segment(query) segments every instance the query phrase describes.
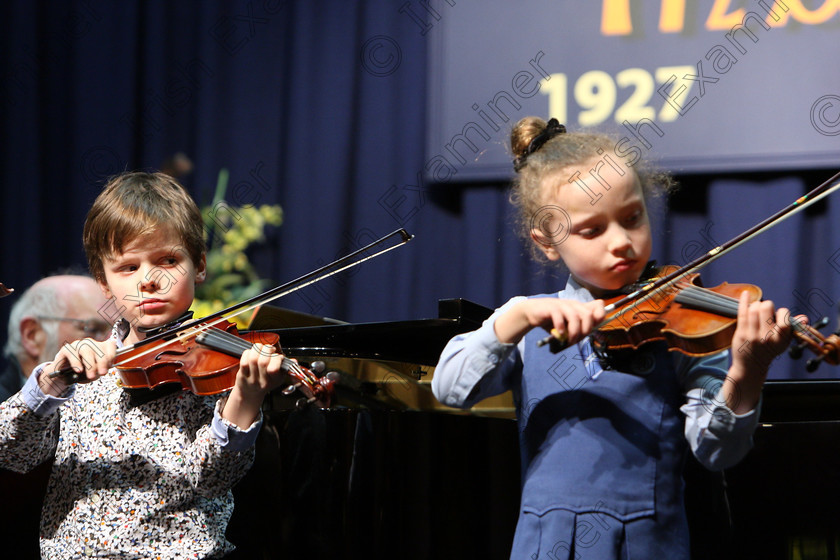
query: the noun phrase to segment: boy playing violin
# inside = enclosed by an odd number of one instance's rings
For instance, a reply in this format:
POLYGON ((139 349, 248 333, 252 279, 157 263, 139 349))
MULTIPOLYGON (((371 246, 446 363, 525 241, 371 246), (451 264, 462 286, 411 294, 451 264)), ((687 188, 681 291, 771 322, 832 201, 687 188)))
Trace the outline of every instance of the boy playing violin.
POLYGON ((55 455, 44 504, 40 532, 42 558, 91 557, 148 558, 220 558, 235 548, 224 536, 233 508, 232 486, 246 473, 252 463, 254 443, 261 424, 260 406, 267 392, 287 382, 282 356, 271 346, 256 344, 243 354, 233 388, 225 397, 203 397, 179 390, 147 391, 139 397, 120 388, 118 375, 113 369, 119 348, 140 343, 154 332, 183 322, 193 301, 195 288, 206 276, 203 222, 199 209, 181 185, 162 173, 126 173, 111 180, 95 201, 87 217, 83 237, 92 275, 120 312, 111 337, 103 343, 88 339, 65 345, 52 361, 37 367, 22 390, 0 406, 0 466, 23 472, 55 455), (48 374, 70 366, 82 379, 75 385, 48 374))

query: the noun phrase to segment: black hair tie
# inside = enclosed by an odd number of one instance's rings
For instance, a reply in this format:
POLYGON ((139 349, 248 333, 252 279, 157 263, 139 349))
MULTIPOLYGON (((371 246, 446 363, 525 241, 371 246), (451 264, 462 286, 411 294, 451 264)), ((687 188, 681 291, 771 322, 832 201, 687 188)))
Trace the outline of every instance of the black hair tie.
POLYGON ((514 168, 517 173, 524 167, 527 162, 527 157, 541 148, 548 141, 559 134, 566 133, 566 127, 555 118, 551 118, 548 122, 545 129, 539 134, 533 138, 523 154, 514 159, 514 168))

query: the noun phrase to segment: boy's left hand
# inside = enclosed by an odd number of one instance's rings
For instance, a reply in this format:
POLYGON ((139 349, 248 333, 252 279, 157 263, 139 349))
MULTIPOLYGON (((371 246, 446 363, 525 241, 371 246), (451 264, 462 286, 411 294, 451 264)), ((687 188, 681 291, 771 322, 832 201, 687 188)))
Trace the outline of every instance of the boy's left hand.
POLYGON ((245 393, 253 393, 262 398, 270 391, 288 382, 287 372, 288 368, 283 366, 285 358, 274 346, 256 343, 250 349, 243 353, 240 363, 240 369, 236 379, 236 385, 245 393))
POLYGON ((222 411, 222 417, 239 427, 244 429, 251 425, 259 416, 259 410, 266 395, 272 390, 289 384, 288 368, 284 364, 285 357, 277 351, 274 346, 257 343, 243 353, 235 383, 222 411))

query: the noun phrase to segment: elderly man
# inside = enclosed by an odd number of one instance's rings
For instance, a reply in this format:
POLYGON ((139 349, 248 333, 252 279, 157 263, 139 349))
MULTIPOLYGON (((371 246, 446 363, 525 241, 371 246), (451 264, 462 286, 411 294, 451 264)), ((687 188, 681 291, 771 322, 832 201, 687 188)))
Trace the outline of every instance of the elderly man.
POLYGON ((0 401, 5 400, 18 391, 36 365, 53 359, 63 343, 87 337, 103 340, 110 335, 111 327, 97 312, 107 303, 97 283, 91 277, 72 275, 59 275, 45 278, 37 282, 24 292, 11 309, 8 326, 8 337, 4 352, 9 364, 0 376, 0 401))
MULTIPOLYGON (((45 278, 35 283, 19 297, 11 309, 8 326, 8 337, 4 352, 9 364, 0 376, 0 402, 17 393, 36 365, 53 359, 62 344, 88 336, 102 341, 110 335, 111 327, 98 313, 107 301, 96 283, 91 277, 72 275, 58 275, 45 278)), ((29 473, 20 474, 0 469, 0 491, 5 503, 18 504, 13 508, 0 508, 0 542, 17 542, 16 558, 24 560, 40 558, 38 543, 38 529, 42 499, 50 472, 51 462, 47 461, 29 473)))

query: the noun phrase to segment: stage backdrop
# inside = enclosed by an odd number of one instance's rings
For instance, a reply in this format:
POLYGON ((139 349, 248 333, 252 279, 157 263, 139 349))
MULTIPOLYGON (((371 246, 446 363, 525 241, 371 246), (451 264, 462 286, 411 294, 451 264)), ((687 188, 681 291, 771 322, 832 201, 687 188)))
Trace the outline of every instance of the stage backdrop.
MULTIPOLYGON (((503 145, 512 124, 522 114, 550 115, 572 128, 595 126, 617 132, 617 141, 611 156, 630 165, 652 154, 662 158, 663 163, 678 172, 706 172, 798 169, 814 165, 834 165, 840 154, 840 61, 836 59, 837 1, 805 2, 798 0, 698 0, 557 2, 553 0, 491 1, 479 2, 442 2, 424 29, 432 47, 427 173, 431 180, 496 179, 510 177, 510 157, 503 145)), ((407 2, 405 12, 420 16, 421 10, 407 2)))
MULTIPOLYGON (((195 167, 182 180, 199 203, 210 204, 221 168, 229 171, 228 203, 282 205, 285 221, 249 253, 261 275, 280 285, 401 226, 416 236, 401 249, 283 299, 280 304, 295 310, 359 323, 436 317, 438 299, 462 297, 495 308, 513 295, 557 290, 566 274, 534 265, 512 230, 506 187, 507 161, 502 157, 493 180, 466 181, 468 167, 453 159, 454 173, 444 181, 431 182, 428 164, 469 121, 488 127, 480 111, 500 127, 493 143, 466 132, 483 153, 476 163, 483 165, 513 120, 526 114, 559 114, 556 77, 536 91, 543 73, 567 75, 566 118, 576 126, 587 108, 573 94, 585 73, 596 71, 580 85, 616 82, 616 102, 603 122, 615 123, 615 112, 638 86, 619 86, 621 72, 640 67, 656 88, 647 97, 662 138, 647 124, 640 129, 651 145, 645 156, 665 153, 673 145, 690 154, 693 146, 703 150, 706 172, 680 176, 685 187, 668 212, 657 217, 656 259, 680 264, 749 227, 835 172, 820 155, 837 151, 837 113, 828 104, 812 109, 820 96, 840 96, 834 50, 822 50, 822 37, 838 27, 838 3, 784 0, 789 12, 774 8, 783 24, 766 30, 757 22, 748 22, 759 41, 737 35, 747 53, 742 55, 725 37, 726 29, 707 29, 712 2, 686 2, 682 28, 661 31, 659 9, 673 15, 682 2, 632 3, 623 20, 632 30, 608 35, 602 31, 602 8, 619 2, 534 2, 342 0, 140 1, 9 1, 0 3, 0 132, 3 142, 0 175, 0 281, 22 290, 43 275, 68 267, 85 267, 80 238, 86 211, 109 175, 128 169, 158 169, 176 152, 186 153, 195 167), (703 85, 688 79, 682 108, 693 95, 699 99, 684 116, 665 122, 657 68, 691 65, 694 75, 701 59, 704 73, 720 81, 703 85), (442 99, 436 72, 450 72, 437 57, 445 54, 475 81, 467 89, 442 99), (738 59, 725 74, 716 73, 705 54, 716 44, 726 45, 738 59), (440 52, 434 35, 472 17, 474 29, 440 52), (498 121, 486 104, 504 89, 522 108, 515 111, 499 100, 511 122, 498 121), (733 174, 729 154, 754 156, 752 171, 733 174), (427 122, 444 123, 435 141, 428 141, 427 122), (716 108, 729 102, 743 108, 719 118, 716 108), (800 71, 828 81, 801 83, 800 71), (777 78, 790 81, 786 90, 771 85, 777 78), (521 29, 524 15, 538 23, 521 29)), ((811 315, 828 315, 834 328, 840 289, 840 201, 831 199, 715 263, 703 275, 707 286, 726 281, 760 284, 768 298, 811 315)), ((781 357, 773 366, 774 377, 805 377, 804 364, 781 357)), ((723 15, 745 10, 768 14, 759 3, 714 2, 723 15)), ((6 318, 14 296, 0 300, 0 317, 6 318)), ((458 142, 459 153, 470 162, 478 157, 458 142)), ((822 367, 818 376, 835 377, 838 368, 822 367)))

